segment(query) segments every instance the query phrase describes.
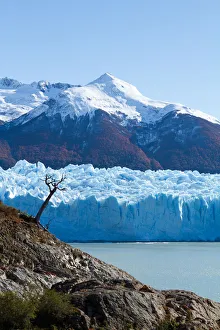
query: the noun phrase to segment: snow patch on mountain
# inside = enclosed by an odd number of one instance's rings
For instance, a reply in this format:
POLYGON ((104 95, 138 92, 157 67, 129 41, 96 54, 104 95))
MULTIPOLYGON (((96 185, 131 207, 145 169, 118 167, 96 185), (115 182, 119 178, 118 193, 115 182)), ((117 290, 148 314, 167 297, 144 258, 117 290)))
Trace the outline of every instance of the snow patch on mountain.
POLYGON ((138 91, 136 87, 124 81, 119 79, 108 73, 105 74, 86 86, 94 85, 98 89, 104 92, 109 96, 117 99, 121 103, 132 109, 132 117, 128 119, 133 119, 134 115, 133 111, 135 111, 137 120, 142 121, 148 123, 153 123, 157 121, 162 119, 167 113, 174 111, 178 114, 188 114, 194 116, 199 117, 214 123, 220 124, 219 120, 198 110, 192 109, 181 104, 177 104, 168 102, 156 101, 148 98, 144 96, 138 91))
POLYGON ((60 238, 67 241, 80 240, 114 240, 118 241, 163 240, 205 240, 215 241, 220 239, 220 188, 219 183, 220 175, 201 174, 196 171, 189 171, 185 172, 168 170, 154 172, 149 170, 144 172, 131 170, 126 168, 116 167, 108 169, 101 169, 95 168, 91 165, 71 165, 59 170, 54 170, 47 168, 41 163, 31 164, 25 161, 19 161, 14 167, 5 171, 0 168, 0 199, 4 202, 35 215, 39 207, 48 194, 48 189, 42 180, 47 172, 58 178, 64 173, 67 178, 63 185, 67 188, 65 192, 58 191, 53 197, 43 217, 44 224, 51 220, 50 230, 60 238))
POLYGON ((6 78, 2 78, 0 81, 0 120, 5 121, 10 121, 23 115, 29 112, 35 108, 40 106, 46 101, 52 98, 56 98, 59 93, 65 89, 72 86, 69 84, 63 84, 61 83, 51 84, 47 81, 34 82, 30 84, 23 84, 14 79, 6 78))
MULTIPOLYGON (((127 125, 128 121, 143 122, 149 124, 159 121, 170 112, 176 113, 176 115, 183 114, 202 118, 216 124, 220 124, 219 120, 198 110, 194 110, 179 104, 152 100, 144 96, 138 91, 136 87, 124 81, 119 79, 108 73, 105 74, 85 86, 70 87, 58 93, 56 88, 41 90, 36 93, 27 91, 28 102, 31 106, 36 108, 29 112, 28 116, 21 117, 15 124, 23 124, 32 119, 35 118, 45 111, 45 115, 49 118, 59 112, 63 121, 68 116, 72 118, 83 116, 88 114, 92 117, 96 109, 98 109, 120 118, 121 125, 127 125), (51 106, 45 107, 41 107, 42 103, 52 97, 56 102, 51 106), (30 98, 34 98, 32 104, 30 98)), ((9 96, 6 101, 13 103, 9 96)), ((19 103, 23 102, 20 97, 19 103)), ((24 108, 23 112, 29 111, 24 108)), ((23 89, 20 87, 19 92, 23 89)))

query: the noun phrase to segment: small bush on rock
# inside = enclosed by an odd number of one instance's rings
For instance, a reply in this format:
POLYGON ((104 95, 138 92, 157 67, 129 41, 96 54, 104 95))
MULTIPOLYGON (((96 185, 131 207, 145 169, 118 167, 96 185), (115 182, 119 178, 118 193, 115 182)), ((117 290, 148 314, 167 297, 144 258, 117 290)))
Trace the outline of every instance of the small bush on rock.
POLYGON ((179 328, 179 323, 178 323, 174 320, 167 319, 163 321, 162 321, 158 327, 157 326, 157 330, 178 330, 179 328))
POLYGON ((15 294, 11 292, 7 292, 0 295, 0 329, 8 330, 19 329, 31 329, 31 321, 35 318, 36 304, 32 298, 23 299, 15 294))
POLYGON ((59 293, 52 290, 46 290, 42 296, 34 295, 28 295, 23 298, 12 292, 8 292, 0 294, 0 330, 38 330, 42 329, 47 330, 61 330, 72 329, 71 323, 73 323, 75 317, 80 314, 79 310, 74 307, 71 303, 70 298, 67 294, 59 293))
POLYGON ((46 290, 43 296, 41 296, 38 302, 37 315, 35 320, 35 324, 39 327, 46 328, 53 326, 62 326, 64 330, 70 323, 70 318, 79 311, 71 304, 69 296, 52 290, 46 290))

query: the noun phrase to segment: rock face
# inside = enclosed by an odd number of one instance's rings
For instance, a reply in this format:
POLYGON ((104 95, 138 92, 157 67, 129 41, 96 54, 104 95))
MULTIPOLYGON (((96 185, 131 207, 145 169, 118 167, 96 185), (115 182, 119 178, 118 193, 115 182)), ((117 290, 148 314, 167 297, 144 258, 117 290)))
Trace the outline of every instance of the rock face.
MULTIPOLYGON (((202 298, 191 292, 175 290, 176 291, 159 291, 145 285, 142 286, 136 285, 131 281, 106 279, 104 282, 92 281, 88 281, 77 284, 72 281, 55 285, 54 288, 59 291, 65 292, 71 294, 73 304, 83 312, 85 316, 85 324, 89 317, 89 322, 95 329, 107 325, 106 329, 116 330, 133 329, 147 330, 156 329, 220 329, 220 304, 214 302, 208 299, 202 298), (171 324, 171 320, 175 320, 176 328, 165 328, 165 324, 171 324)), ((82 329, 88 329, 86 326, 82 329)))
POLYGON ((50 288, 70 295, 72 302, 78 311, 77 316, 73 317, 73 325, 75 330, 103 329, 116 330, 136 329, 143 330, 178 329, 216 330, 220 328, 220 304, 198 296, 193 293, 184 291, 159 291, 141 283, 125 272, 111 265, 107 265, 103 262, 58 240, 48 232, 38 228, 30 217, 0 203, 0 292, 15 291, 22 295, 27 290, 37 290, 42 293, 43 288, 50 288), (168 327, 168 324, 176 324, 175 328, 168 327))

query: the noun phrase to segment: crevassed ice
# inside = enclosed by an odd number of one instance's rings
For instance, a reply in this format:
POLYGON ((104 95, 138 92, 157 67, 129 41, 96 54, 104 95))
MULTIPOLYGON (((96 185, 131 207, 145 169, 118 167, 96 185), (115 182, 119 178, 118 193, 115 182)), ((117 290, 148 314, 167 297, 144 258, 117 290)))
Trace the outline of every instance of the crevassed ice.
POLYGON ((188 171, 184 172, 167 170, 154 172, 149 170, 144 172, 118 167, 107 169, 101 169, 95 168, 91 165, 71 165, 59 170, 53 170, 45 167, 42 163, 32 164, 25 161, 19 161, 13 168, 6 170, 0 169, 0 199, 8 204, 35 215, 43 200, 48 195, 48 188, 42 180, 47 172, 59 178, 62 174, 66 175, 65 187, 67 188, 65 192, 57 191, 53 197, 42 219, 44 224, 51 220, 50 230, 60 238, 66 241, 81 240, 79 241, 95 240, 118 241, 161 241, 184 240, 188 241, 207 240, 215 241, 220 239, 220 174, 201 174, 196 171, 188 171))

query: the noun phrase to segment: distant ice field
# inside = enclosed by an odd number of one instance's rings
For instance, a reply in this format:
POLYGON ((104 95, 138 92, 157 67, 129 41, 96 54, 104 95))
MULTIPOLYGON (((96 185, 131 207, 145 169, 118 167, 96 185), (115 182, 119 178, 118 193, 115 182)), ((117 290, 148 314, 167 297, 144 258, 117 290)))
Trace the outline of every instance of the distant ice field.
POLYGON ((54 170, 47 168, 41 163, 31 164, 26 161, 19 161, 13 168, 6 170, 0 169, 0 199, 6 203, 35 215, 39 207, 48 194, 48 188, 42 180, 47 172, 59 178, 62 174, 66 175, 65 192, 57 191, 53 197, 42 219, 43 223, 51 222, 50 230, 60 238, 66 241, 183 241, 220 241, 220 174, 201 174, 196 171, 188 171, 184 172, 167 170, 154 172, 149 170, 144 172, 118 167, 107 169, 101 169, 95 168, 91 165, 71 165, 59 170, 54 170))

